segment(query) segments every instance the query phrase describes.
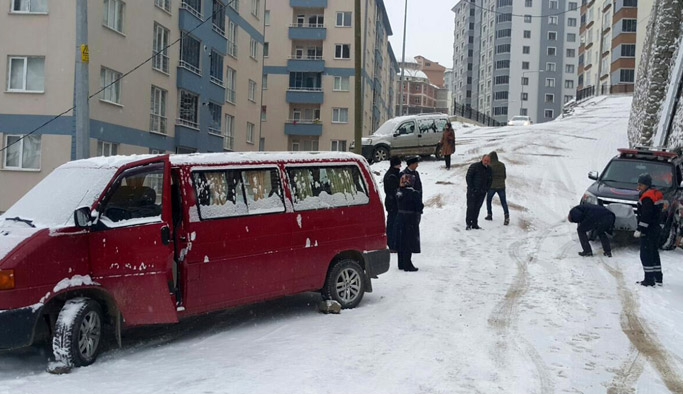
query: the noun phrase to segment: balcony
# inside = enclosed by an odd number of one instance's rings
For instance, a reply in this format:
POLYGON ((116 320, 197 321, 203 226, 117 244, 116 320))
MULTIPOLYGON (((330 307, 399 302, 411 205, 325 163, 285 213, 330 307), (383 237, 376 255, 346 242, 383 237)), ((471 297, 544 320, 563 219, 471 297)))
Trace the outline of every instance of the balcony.
POLYGON ((297 120, 288 120, 285 124, 285 135, 308 136, 322 136, 322 124, 317 120, 309 120, 299 119, 297 120))
POLYGON ((326 8, 327 6, 328 1, 326 0, 290 0, 290 6, 292 7, 307 8, 326 8))
POLYGON ((293 57, 288 60, 287 67, 287 71, 292 72, 310 72, 323 73, 325 66, 325 62, 322 58, 322 56, 307 56, 303 57, 293 57))
POLYGON ((309 24, 298 23, 290 25, 289 30, 289 39, 294 40, 326 40, 326 29, 324 25, 320 24, 309 24))
POLYGON ((324 95, 322 89, 323 88, 314 88, 290 87, 286 93, 286 100, 288 103, 299 104, 323 104, 324 95))

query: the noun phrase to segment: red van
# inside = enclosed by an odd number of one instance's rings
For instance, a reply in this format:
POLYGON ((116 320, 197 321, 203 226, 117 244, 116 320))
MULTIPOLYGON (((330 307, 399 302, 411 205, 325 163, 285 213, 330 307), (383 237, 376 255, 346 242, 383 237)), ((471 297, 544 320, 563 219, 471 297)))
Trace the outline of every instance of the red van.
POLYGON ((119 344, 123 327, 175 322, 189 316, 307 291, 320 291, 325 299, 336 300, 344 308, 354 308, 372 288, 371 280, 389 269, 389 252, 386 247, 383 205, 366 161, 360 156, 348 153, 221 153, 213 154, 125 156, 95 158, 71 162, 60 166, 0 217, 0 350, 26 347, 42 339, 51 340, 55 359, 68 367, 89 365, 96 360, 104 334, 113 332, 119 344))

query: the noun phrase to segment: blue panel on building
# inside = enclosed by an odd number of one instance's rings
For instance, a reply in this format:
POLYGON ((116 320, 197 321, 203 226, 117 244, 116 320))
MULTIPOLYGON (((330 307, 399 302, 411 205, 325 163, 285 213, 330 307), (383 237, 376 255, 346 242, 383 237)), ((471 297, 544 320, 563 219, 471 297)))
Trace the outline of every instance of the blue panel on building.
POLYGON ((199 93, 203 91, 204 81, 201 76, 182 67, 177 67, 177 87, 179 88, 188 90, 195 93, 199 93))
POLYGON ((193 148, 199 150, 199 140, 200 132, 197 130, 185 127, 186 126, 176 125, 175 128, 175 138, 176 146, 179 146, 189 148, 193 148))
POLYGON ((179 29, 186 31, 190 31, 196 28, 196 27, 203 22, 184 8, 180 8, 179 17, 179 29))
POLYGON ((310 136, 322 136, 322 124, 301 124, 285 123, 285 135, 310 136))
POLYGON ((292 59, 288 59, 287 68, 289 72, 323 72, 325 68, 325 61, 323 60, 292 59))
POLYGON ((286 100, 288 103, 301 104, 322 104, 324 96, 322 91, 287 91, 286 96, 286 100))
POLYGON ((326 28, 300 27, 289 27, 289 39, 294 40, 326 40, 326 28))
POLYGON ((327 0, 290 0, 290 7, 311 8, 326 8, 328 3, 327 0))

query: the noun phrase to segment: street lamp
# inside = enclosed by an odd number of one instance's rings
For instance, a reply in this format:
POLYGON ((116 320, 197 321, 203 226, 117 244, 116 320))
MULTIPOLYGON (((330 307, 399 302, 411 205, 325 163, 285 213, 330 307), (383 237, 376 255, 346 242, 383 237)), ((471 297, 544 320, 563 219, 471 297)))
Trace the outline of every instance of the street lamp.
POLYGON ((522 72, 522 78, 521 93, 520 102, 521 100, 520 107, 520 115, 524 115, 522 113, 525 108, 524 107, 524 102, 527 100, 524 100, 524 79, 526 74, 529 73, 541 73, 545 71, 546 70, 528 70, 522 72))

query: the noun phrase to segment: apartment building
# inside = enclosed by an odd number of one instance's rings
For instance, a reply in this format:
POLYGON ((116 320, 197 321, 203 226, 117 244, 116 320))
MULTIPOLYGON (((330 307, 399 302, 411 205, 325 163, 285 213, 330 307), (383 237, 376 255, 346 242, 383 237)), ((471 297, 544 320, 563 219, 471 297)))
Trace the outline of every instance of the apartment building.
POLYGON ((412 62, 407 61, 398 63, 402 73, 397 76, 399 82, 403 73, 402 89, 397 89, 396 106, 396 114, 401 114, 405 115, 412 114, 440 112, 447 113, 448 109, 448 89, 443 87, 444 81, 445 67, 439 65, 438 63, 430 61, 421 56, 416 56, 412 62), (435 81, 441 84, 437 85, 435 81))
POLYGON ((653 0, 582 0, 580 12, 581 16, 578 79, 578 86, 579 92, 589 90, 598 94, 621 93, 629 93, 633 91, 637 70, 637 65, 645 34, 645 27, 654 2, 653 0))
MULTIPOLYGON (((354 2, 350 0, 336 1, 318 0, 283 0, 268 2, 266 11, 265 46, 268 52, 264 58, 262 126, 266 150, 316 151, 320 150, 347 151, 354 138, 354 88, 355 84, 354 43, 354 2), (267 15, 278 15, 274 19, 267 15)), ((394 114, 394 88, 398 66, 388 39, 392 32, 383 0, 369 0, 363 2, 361 13, 362 60, 363 134, 369 135, 394 114)))
POLYGON ((547 122, 560 115, 563 104, 574 98, 576 86, 576 70, 578 59, 579 0, 461 0, 452 9, 455 15, 453 82, 453 94, 455 103, 472 108, 503 123, 516 114, 529 115, 534 122, 547 122))
MULTIPOLYGON (((264 0, 225 0, 157 0, 146 2, 112 0, 88 1, 89 91, 91 95, 103 90, 89 100, 90 156, 125 154, 208 152, 258 149, 261 93, 264 0), (150 57, 150 61, 119 80, 124 74, 150 57), (178 43, 181 33, 188 33, 178 43)), ((0 75, 7 76, 0 97, 0 146, 4 149, 0 166, 0 212, 5 210, 57 166, 75 158, 74 119, 70 111, 24 138, 24 136, 73 105, 76 53, 76 1, 31 0, 2 2, 9 5, 9 12, 0 12, 0 37, 15 37, 0 44, 0 75)))

